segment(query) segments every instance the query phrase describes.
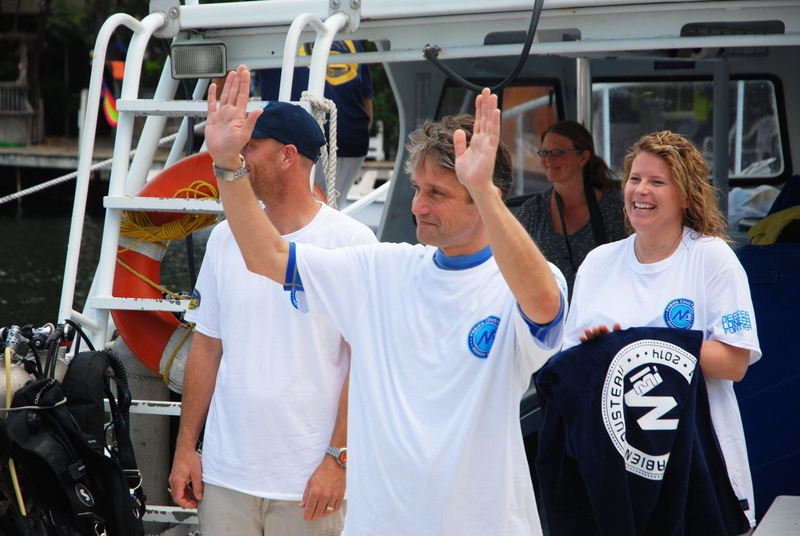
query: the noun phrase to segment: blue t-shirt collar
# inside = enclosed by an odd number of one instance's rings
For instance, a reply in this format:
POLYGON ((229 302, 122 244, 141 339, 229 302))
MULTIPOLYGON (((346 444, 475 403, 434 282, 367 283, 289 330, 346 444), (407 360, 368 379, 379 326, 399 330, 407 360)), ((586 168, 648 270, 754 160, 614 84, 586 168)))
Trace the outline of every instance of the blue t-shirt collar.
POLYGON ((439 249, 433 254, 433 260, 436 266, 445 270, 463 270, 475 267, 483 263, 492 256, 491 246, 488 246, 472 254, 449 257, 439 249))

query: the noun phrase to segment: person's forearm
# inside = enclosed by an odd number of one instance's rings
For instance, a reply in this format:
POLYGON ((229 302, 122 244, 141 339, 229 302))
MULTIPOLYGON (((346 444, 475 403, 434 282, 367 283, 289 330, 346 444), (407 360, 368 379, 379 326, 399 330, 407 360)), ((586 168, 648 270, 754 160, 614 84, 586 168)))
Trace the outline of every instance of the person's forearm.
POLYGON ((561 305, 560 292, 548 262, 522 226, 504 204, 497 189, 493 185, 484 190, 470 189, 470 193, 477 205, 486 228, 493 254, 500 270, 524 313, 530 320, 543 325, 549 323, 558 315, 561 305))
POLYGON ((193 336, 193 341, 189 354, 185 371, 179 432, 176 442, 176 449, 182 449, 195 450, 198 438, 206 419, 215 386, 216 377, 220 362, 222 353, 221 341, 195 332, 193 336))
POLYGON ((745 375, 749 366, 750 358, 750 350, 729 345, 720 341, 707 340, 703 342, 701 349, 700 362, 701 368, 705 377, 709 378, 726 379, 734 381, 740 381, 745 375))
POLYGON ((347 426, 348 404, 349 381, 350 375, 349 370, 342 385, 334 428, 333 430, 330 444, 338 448, 342 448, 347 446, 347 426))

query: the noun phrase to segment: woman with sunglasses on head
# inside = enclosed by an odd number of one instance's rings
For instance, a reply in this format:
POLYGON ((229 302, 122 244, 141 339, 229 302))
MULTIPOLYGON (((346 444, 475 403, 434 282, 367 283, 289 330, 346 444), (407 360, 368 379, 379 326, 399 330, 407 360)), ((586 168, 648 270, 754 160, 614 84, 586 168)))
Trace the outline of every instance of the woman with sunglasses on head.
POLYGON ((619 240, 628 236, 623 221, 623 203, 618 184, 613 173, 601 157, 596 154, 591 134, 579 123, 572 121, 562 121, 549 126, 542 135, 542 146, 538 152, 548 180, 553 183, 553 188, 534 196, 523 204, 517 216, 546 258, 560 269, 566 278, 571 296, 576 272, 590 250, 604 243, 619 240))
POLYGON ((566 327, 563 348, 567 349, 615 330, 637 327, 663 327, 698 330, 704 333, 699 362, 706 383, 711 417, 732 486, 751 525, 755 525, 753 490, 740 414, 732 383, 743 378, 749 366, 761 356, 747 275, 727 241, 726 224, 708 177, 708 166, 699 150, 687 139, 668 131, 643 136, 625 158, 623 182, 626 222, 634 232, 628 239, 597 248, 587 256, 576 280, 566 327))

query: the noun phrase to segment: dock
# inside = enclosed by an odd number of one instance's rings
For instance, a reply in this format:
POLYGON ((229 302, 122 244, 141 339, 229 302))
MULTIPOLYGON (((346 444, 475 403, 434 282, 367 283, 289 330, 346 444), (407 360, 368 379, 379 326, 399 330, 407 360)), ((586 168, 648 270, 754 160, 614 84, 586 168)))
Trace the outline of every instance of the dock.
MULTIPOLYGON (((78 168, 79 148, 79 140, 75 138, 46 138, 42 143, 13 147, 0 147, 0 166, 30 168, 62 169, 74 172, 78 168)), ((96 138, 92 164, 96 164, 111 158, 113 153, 113 140, 109 138, 96 138)), ((156 161, 165 162, 168 154, 168 149, 162 149, 157 152, 156 161)))

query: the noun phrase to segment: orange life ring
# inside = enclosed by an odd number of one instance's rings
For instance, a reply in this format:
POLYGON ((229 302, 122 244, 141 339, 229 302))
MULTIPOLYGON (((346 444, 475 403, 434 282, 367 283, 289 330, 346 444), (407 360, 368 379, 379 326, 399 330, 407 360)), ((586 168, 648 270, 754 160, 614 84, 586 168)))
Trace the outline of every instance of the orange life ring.
MULTIPOLYGON (((133 354, 152 371, 163 375, 172 356, 169 379, 169 387, 176 392, 182 392, 183 371, 191 342, 192 329, 170 312, 160 311, 112 310, 111 314, 119 334, 133 354)), ((166 249, 147 242, 141 242, 126 250, 135 240, 121 236, 117 259, 132 269, 118 265, 115 272, 112 294, 117 297, 163 299, 162 292, 138 276, 135 271, 159 286, 161 261, 166 249)), ((181 190, 189 188, 195 181, 202 180, 215 187, 217 183, 212 171, 212 159, 206 151, 183 159, 168 167, 145 185, 137 196, 142 197, 172 198, 181 190)), ((160 226, 176 221, 187 215, 182 213, 150 212, 146 214, 153 224, 160 226)), ((178 197, 188 197, 184 194, 178 197)))
MULTIPOLYGON (((176 392, 182 392, 183 376, 192 337, 192 329, 170 312, 160 311, 112 310, 111 314, 119 334, 133 354, 153 372, 163 375, 169 369, 169 388, 176 392)), ((128 249, 133 239, 121 236, 117 259, 132 269, 118 265, 115 271, 112 295, 117 297, 163 299, 162 292, 133 272, 140 274, 160 286, 160 266, 166 248, 143 241, 128 249)), ((136 196, 165 198, 182 197, 188 197, 182 190, 188 190, 195 181, 204 181, 216 189, 217 183, 212 171, 212 160, 208 152, 202 152, 183 159, 168 167, 145 185, 136 196)), ((147 216, 154 225, 162 226, 186 217, 185 213, 147 212, 147 216)), ((325 203, 325 194, 315 184, 314 197, 325 203)), ((206 195, 214 193, 206 188, 206 195)))

